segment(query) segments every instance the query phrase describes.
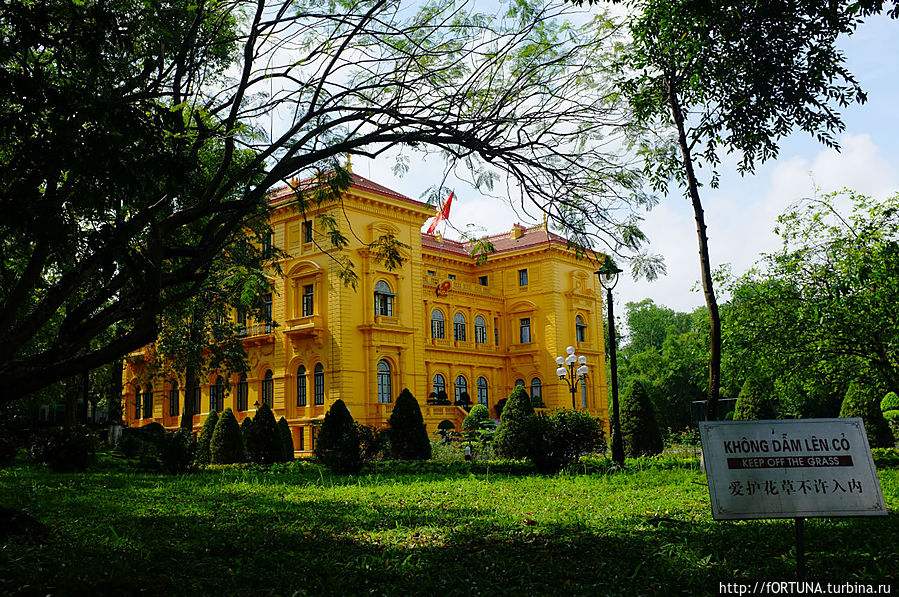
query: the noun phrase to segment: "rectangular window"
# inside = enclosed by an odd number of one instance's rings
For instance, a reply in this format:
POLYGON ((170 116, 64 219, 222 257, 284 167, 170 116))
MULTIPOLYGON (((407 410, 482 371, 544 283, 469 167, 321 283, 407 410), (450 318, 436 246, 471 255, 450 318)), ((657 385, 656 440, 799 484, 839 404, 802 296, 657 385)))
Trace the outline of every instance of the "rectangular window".
POLYGON ((530 325, 530 318, 522 318, 520 321, 520 343, 525 344, 531 342, 530 325))
POLYGON ((521 269, 518 271, 519 281, 519 286, 528 286, 528 269, 521 269))
POLYGON ((449 274, 448 277, 448 279, 453 280, 457 279, 456 278, 455 274, 449 274))
POLYGON ((246 310, 241 308, 237 310, 237 319, 238 331, 237 329, 238 336, 245 336, 247 333, 247 315, 246 310))
POLYGON ((581 323, 576 324, 576 336, 577 342, 582 343, 586 341, 586 325, 581 323))
POLYGON ((486 326, 475 324, 475 342, 479 344, 486 344, 486 326))
POLYGON ((248 384, 245 374, 238 383, 237 388, 237 409, 240 411, 246 411, 248 408, 248 384))
POLYGON ((484 275, 486 276, 480 276, 478 279, 480 285, 485 287, 488 286, 488 276, 484 275))
POLYGON ((499 346, 498 324, 498 322, 497 318, 494 318, 494 327, 493 325, 494 332, 495 346, 499 346))
POLYGON ((263 240, 262 249, 262 255, 264 259, 268 259, 272 257, 273 249, 273 233, 268 232, 263 240))
POLYGON ((431 319, 431 326, 432 327, 431 334, 431 338, 442 339, 445 337, 444 330, 444 320, 431 319))
POLYGON ((135 405, 134 418, 137 419, 141 419, 141 391, 139 387, 136 390, 135 400, 134 407, 135 405))
POLYGON ((312 221, 303 221, 303 243, 311 243, 313 239, 313 232, 312 221))
POLYGON ((323 370, 319 364, 314 373, 314 405, 324 405, 324 375, 323 370))
POLYGON ((317 439, 317 429, 315 426, 311 426, 313 427, 310 427, 311 433, 311 450, 314 451, 316 447, 317 439))
POLYGON ((302 300, 302 316, 305 317, 313 315, 314 305, 314 285, 304 285, 302 300))
POLYGON ((427 270, 427 275, 430 276, 436 276, 436 271, 434 270, 427 270))
POLYGON ((169 395, 169 416, 174 417, 178 416, 179 412, 179 392, 177 388, 171 388, 169 395))
POLYGON ((298 447, 299 451, 305 451, 305 427, 300 427, 298 431, 298 435, 299 445, 298 447))
POLYGON ((193 414, 197 415, 201 413, 201 388, 198 383, 193 390, 193 399, 194 407, 193 414))
POLYGON ((454 322, 454 340, 457 341, 462 342, 466 341, 466 327, 465 323, 454 322))
POLYGON ((265 328, 265 333, 272 333, 273 310, 272 293, 268 293, 263 296, 263 309, 265 328))

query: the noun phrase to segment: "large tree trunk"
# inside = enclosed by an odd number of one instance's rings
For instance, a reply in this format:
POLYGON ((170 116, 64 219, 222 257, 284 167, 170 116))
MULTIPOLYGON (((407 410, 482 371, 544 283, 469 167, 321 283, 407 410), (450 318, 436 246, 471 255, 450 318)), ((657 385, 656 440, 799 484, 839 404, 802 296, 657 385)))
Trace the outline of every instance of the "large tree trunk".
POLYGON ((707 420, 715 420, 720 389, 721 343, 721 322, 713 285, 704 212, 701 202, 691 156, 691 151, 686 134, 683 115, 675 87, 670 78, 666 76, 665 81, 669 104, 678 134, 678 142, 681 152, 687 181, 688 191, 693 207, 699 246, 702 285, 710 321, 710 342, 709 381, 707 399, 707 420))
POLYGON ((193 429, 194 401, 193 391, 195 386, 195 380, 196 374, 195 370, 192 366, 188 366, 185 372, 184 389, 184 395, 182 409, 182 416, 180 424, 180 428, 191 433, 193 429))

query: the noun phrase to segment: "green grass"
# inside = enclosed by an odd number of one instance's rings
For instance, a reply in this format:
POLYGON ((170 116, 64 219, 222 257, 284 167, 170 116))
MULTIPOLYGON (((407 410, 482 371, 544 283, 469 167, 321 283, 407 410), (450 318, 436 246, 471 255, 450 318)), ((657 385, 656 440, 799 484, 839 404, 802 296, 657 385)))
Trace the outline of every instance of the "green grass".
MULTIPOLYGON (((149 594, 182 595, 594 595, 717 594, 719 581, 792 579, 795 571, 793 521, 712 522, 703 475, 697 469, 669 464, 614 474, 547 477, 499 474, 493 472, 402 474, 381 466, 379 473, 348 478, 335 477, 316 467, 302 464, 279 471, 225 470, 178 476, 135 473, 109 467, 80 475, 55 474, 24 466, 0 471, 0 505, 23 510, 47 526, 50 532, 0 536, 0 594, 70 595, 149 594)), ((878 471, 891 513, 888 518, 812 520, 805 525, 810 579, 891 581, 899 566, 899 468, 878 471)))

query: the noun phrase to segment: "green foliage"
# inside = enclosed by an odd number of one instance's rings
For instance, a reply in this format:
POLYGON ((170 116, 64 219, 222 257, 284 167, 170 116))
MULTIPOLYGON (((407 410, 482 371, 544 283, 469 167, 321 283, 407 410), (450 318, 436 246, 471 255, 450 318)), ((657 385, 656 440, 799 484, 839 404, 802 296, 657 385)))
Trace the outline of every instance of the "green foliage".
POLYGON ((52 471, 61 473, 83 471, 94 461, 96 449, 96 440, 88 429, 83 427, 49 429, 36 434, 29 448, 30 455, 34 462, 41 464, 47 464, 52 471))
POLYGON ((278 421, 277 425, 282 447, 282 456, 281 461, 288 462, 293 461, 295 457, 294 452, 294 446, 292 434, 289 425, 284 417, 281 417, 278 421))
POLYGON ((603 432, 600 421, 583 411, 559 410, 550 415, 542 414, 535 417, 535 434, 532 458, 539 473, 546 474, 554 474, 577 462, 582 455, 604 451, 605 447, 603 432))
POLYGON ((888 448, 894 445, 893 435, 879 407, 879 399, 881 395, 877 388, 869 384, 855 381, 851 383, 846 393, 839 415, 841 417, 859 417, 863 420, 870 447, 875 448, 888 448))
POLYGON ((376 460, 383 460, 390 455, 390 445, 389 430, 385 428, 379 429, 373 426, 357 424, 357 432, 362 453, 362 459, 364 464, 376 460))
POLYGON ((515 459, 522 459, 531 457, 534 443, 534 409, 525 387, 517 384, 511 392, 507 402, 502 410, 501 423, 494 440, 494 448, 500 457, 515 459))
POLYGON ((418 403, 409 390, 404 388, 395 403, 389 422, 391 453, 394 458, 406 460, 426 460, 431 458, 431 445, 420 408, 418 403))
POLYGON ((190 470, 194 462, 196 445, 190 432, 183 429, 179 429, 171 432, 167 431, 158 444, 158 458, 162 470, 172 474, 180 474, 190 470))
POLYGON ((642 383, 634 381, 631 385, 621 402, 620 409, 622 439, 625 455, 629 457, 650 456, 661 453, 663 448, 662 439, 655 416, 654 410, 642 383))
POLYGON ((258 409, 251 425, 247 426, 246 445, 247 457, 249 461, 262 464, 271 464, 281 460, 283 451, 281 439, 272 410, 267 404, 263 403, 258 409))
POLYGON ((216 425, 210 441, 209 449, 210 453, 210 463, 215 464, 229 464, 243 461, 245 456, 243 440, 239 426, 231 408, 226 408, 219 419, 216 425))
POLYGON ((881 401, 880 406, 881 410, 884 414, 890 411, 899 411, 899 396, 896 392, 892 392, 892 391, 887 393, 881 401))
POLYGON ((761 420, 776 419, 776 414, 773 402, 764 389, 755 378, 748 378, 744 384, 739 394, 734 411, 733 420, 761 420))
POLYGON ((357 474, 361 469, 363 462, 357 425, 342 400, 338 399, 333 404, 326 415, 320 430, 315 450, 316 458, 336 474, 357 474))
POLYGON ((245 452, 246 454, 246 448, 248 444, 248 439, 251 433, 251 429, 253 422, 251 416, 245 416, 240 425, 240 429, 242 438, 244 444, 245 452))
POLYGON ((463 431, 470 431, 477 430, 482 422, 490 418, 488 407, 482 404, 475 404, 464 420, 462 427, 463 431))
POLYGON ((219 419, 218 413, 213 408, 209 413, 205 421, 198 436, 197 445, 197 449, 195 457, 197 464, 203 465, 211 462, 210 444, 214 431, 219 419))

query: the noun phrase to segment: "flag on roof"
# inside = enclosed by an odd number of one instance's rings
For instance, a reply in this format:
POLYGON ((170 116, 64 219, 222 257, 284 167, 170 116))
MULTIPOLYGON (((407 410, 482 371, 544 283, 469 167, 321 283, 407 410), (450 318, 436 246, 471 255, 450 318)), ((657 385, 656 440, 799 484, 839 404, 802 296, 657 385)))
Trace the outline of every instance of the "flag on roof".
POLYGON ((441 221, 448 219, 452 200, 454 195, 454 190, 443 203, 436 217, 428 228, 427 233, 431 235, 441 221))

